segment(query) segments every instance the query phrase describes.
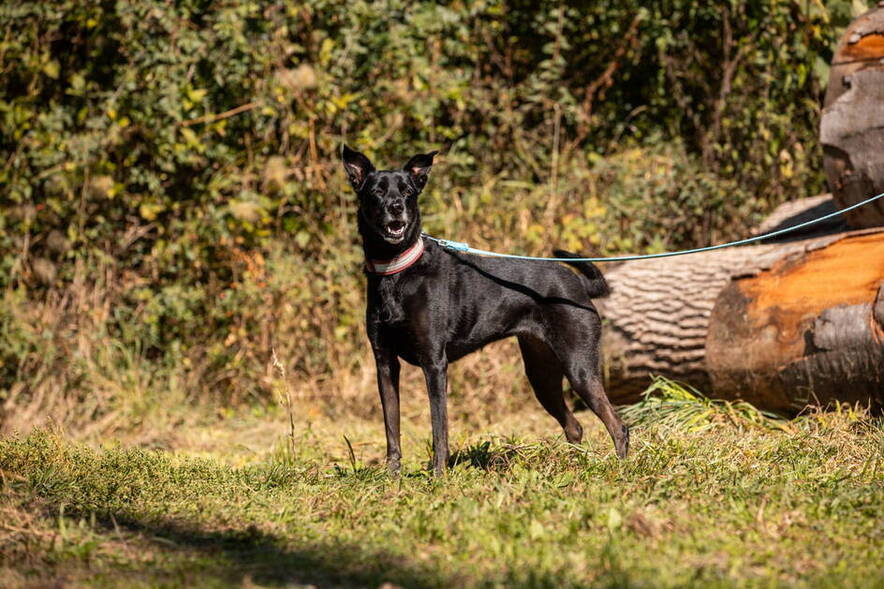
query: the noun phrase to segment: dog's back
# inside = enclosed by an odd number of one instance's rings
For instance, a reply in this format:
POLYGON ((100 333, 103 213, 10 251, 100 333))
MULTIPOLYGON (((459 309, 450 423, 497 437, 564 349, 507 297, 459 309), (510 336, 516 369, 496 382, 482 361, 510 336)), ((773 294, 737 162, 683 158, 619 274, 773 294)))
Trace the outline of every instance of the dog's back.
POLYGON ((590 299, 606 297, 610 292, 608 284, 600 270, 589 262, 571 262, 568 258, 581 256, 560 250, 555 250, 555 255, 562 258, 563 263, 573 267, 577 273, 562 265, 543 261, 513 259, 466 254, 456 252, 442 251, 459 267, 454 269, 469 286, 471 282, 478 282, 477 287, 487 292, 501 286, 500 296, 507 297, 512 291, 530 296, 540 302, 555 302, 560 299, 566 299, 571 302, 585 304, 590 303, 590 299))

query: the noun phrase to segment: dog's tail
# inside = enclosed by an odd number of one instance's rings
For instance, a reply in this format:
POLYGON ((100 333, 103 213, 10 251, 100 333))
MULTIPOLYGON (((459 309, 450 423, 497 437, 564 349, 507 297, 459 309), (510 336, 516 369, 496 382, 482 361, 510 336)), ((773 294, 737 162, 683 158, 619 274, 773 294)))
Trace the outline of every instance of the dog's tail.
POLYGON ((569 258, 580 258, 580 255, 562 250, 554 250, 553 255, 558 258, 561 258, 563 262, 574 267, 585 277, 587 285, 587 292, 591 298, 602 298, 608 296, 611 292, 608 284, 601 272, 595 265, 590 262, 586 262, 570 261, 569 258))

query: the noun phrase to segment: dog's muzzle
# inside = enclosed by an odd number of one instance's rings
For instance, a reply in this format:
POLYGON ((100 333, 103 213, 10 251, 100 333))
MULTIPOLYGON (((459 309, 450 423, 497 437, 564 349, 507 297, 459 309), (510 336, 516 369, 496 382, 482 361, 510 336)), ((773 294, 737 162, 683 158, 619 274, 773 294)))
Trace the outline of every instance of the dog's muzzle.
POLYGON ((393 220, 384 224, 382 231, 384 239, 390 243, 397 244, 401 242, 405 237, 407 226, 407 222, 403 220, 393 220))

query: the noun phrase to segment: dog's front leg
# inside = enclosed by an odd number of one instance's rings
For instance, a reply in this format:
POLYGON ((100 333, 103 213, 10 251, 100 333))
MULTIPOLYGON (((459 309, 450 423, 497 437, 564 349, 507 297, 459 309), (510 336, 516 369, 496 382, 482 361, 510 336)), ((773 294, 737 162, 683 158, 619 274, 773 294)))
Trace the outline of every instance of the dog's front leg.
POLYGON ((423 363, 422 367, 426 381, 430 404, 433 445, 433 460, 434 472, 438 475, 442 474, 447 467, 449 456, 447 409, 447 359, 443 353, 431 361, 423 363))
POLYGON ((388 350, 375 349, 375 353, 378 387, 382 405, 384 417, 387 446, 386 462, 391 473, 398 474, 400 469, 401 454, 400 441, 400 428, 399 383, 400 364, 396 355, 388 350))

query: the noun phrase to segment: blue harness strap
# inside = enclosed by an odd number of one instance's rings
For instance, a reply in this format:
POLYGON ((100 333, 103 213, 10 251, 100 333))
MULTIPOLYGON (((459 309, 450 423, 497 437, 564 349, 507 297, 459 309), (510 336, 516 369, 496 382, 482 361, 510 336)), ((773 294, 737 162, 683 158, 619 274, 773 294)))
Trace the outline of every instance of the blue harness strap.
POLYGON ((496 257, 522 260, 567 262, 618 262, 679 256, 743 245, 760 241, 797 230, 838 216, 884 197, 884 193, 877 195, 845 208, 812 220, 757 236, 722 244, 673 252, 667 252, 652 254, 609 257, 566 258, 548 257, 538 257, 499 253, 470 247, 467 243, 436 238, 426 234, 424 236, 450 251, 496 257))

